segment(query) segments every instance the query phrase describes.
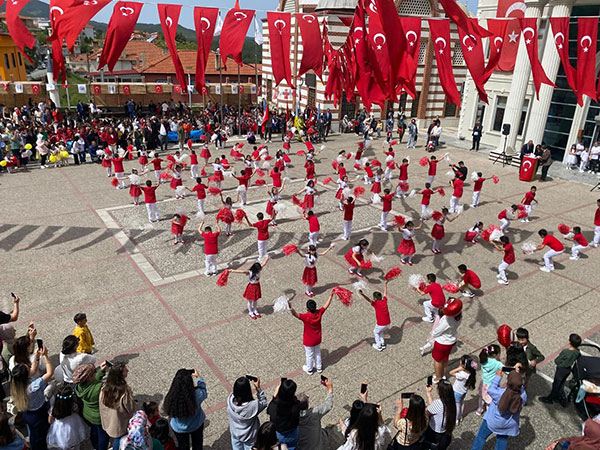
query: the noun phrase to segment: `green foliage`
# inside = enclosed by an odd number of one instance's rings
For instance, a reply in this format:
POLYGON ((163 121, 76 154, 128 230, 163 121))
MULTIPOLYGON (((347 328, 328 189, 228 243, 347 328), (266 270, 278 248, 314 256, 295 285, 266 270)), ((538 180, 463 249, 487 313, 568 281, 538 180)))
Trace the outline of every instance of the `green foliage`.
MULTIPOLYGON (((79 100, 85 103, 89 103, 90 99, 88 94, 79 94, 77 88, 77 84, 87 84, 87 79, 79 76, 71 72, 67 72, 67 83, 69 86, 70 103, 72 108, 76 107, 79 100)), ((66 89, 61 86, 59 88, 59 93, 61 104, 61 106, 66 108, 68 106, 66 93, 66 89)))

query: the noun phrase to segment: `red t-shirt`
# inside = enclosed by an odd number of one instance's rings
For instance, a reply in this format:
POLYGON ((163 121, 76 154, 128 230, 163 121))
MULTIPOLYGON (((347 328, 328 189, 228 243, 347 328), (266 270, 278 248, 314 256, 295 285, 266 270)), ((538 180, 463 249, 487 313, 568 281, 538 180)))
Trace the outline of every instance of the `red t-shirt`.
POLYGON ((281 173, 279 172, 271 172, 270 176, 273 180, 273 185, 276 187, 281 187, 282 184, 281 179, 281 173))
POLYGON ((600 226, 600 208, 597 208, 596 213, 595 211, 594 221, 594 225, 596 226, 600 226))
POLYGON ((376 320, 377 325, 382 326, 386 326, 390 324, 391 320, 388 307, 388 300, 386 296, 381 300, 375 301, 370 304, 375 308, 376 320))
POLYGON ((437 171, 437 165, 438 161, 436 160, 430 160, 429 159, 428 164, 429 162, 428 175, 433 176, 435 176, 437 171))
POLYGON ((392 201, 394 194, 391 193, 386 195, 382 196, 383 210, 383 212, 391 211, 392 207, 392 201))
POLYGON ((190 154, 190 164, 193 165, 197 165, 198 163, 198 155, 194 153, 195 154, 190 154))
POLYGON ((530 191, 524 195, 523 205, 530 205, 534 199, 536 194, 530 191))
POLYGON ((344 218, 343 220, 349 221, 353 220, 353 212, 355 204, 353 203, 349 204, 345 204, 343 205, 344 211, 344 218))
POLYGON ((399 180, 407 180, 408 178, 408 165, 406 164, 401 164, 399 167, 400 172, 399 176, 399 180))
POLYGON ((475 288, 475 289, 479 289, 481 287, 481 283, 480 279, 477 275, 476 273, 471 270, 467 269, 464 275, 463 276, 463 281, 467 284, 475 288))
POLYGON ((299 315, 300 320, 304 323, 303 342, 303 346, 312 347, 320 344, 322 340, 322 334, 321 319, 325 309, 322 307, 314 313, 307 312, 299 315))
POLYGON ((508 243, 503 246, 504 252, 504 254, 503 261, 507 263, 507 264, 511 264, 515 262, 515 256, 513 247, 512 243, 508 243))
MULTIPOLYGON (((366 172, 368 177, 373 177, 373 171, 371 167, 369 166, 365 166, 365 172, 366 172)), ((599 210, 600 212, 600 209, 599 210)))
POLYGON ((429 205, 430 203, 430 199, 434 192, 430 189, 425 189, 420 192, 420 193, 423 197, 422 198, 421 204, 424 205, 429 205))
POLYGON ((270 220, 266 219, 256 222, 252 225, 253 227, 257 228, 258 232, 258 240, 261 241, 268 240, 269 238, 268 225, 269 227, 270 220))
POLYGON ((124 172, 123 163, 124 158, 122 157, 118 157, 120 158, 111 158, 111 160, 113 164, 115 173, 122 173, 124 172))
POLYGON ((200 234, 204 240, 204 249, 205 255, 213 255, 218 254, 218 242, 219 232, 204 232, 200 234))
POLYGON ((204 199, 206 198, 206 194, 205 189, 207 189, 207 186, 202 183, 198 184, 196 184, 192 189, 192 191, 197 192, 197 198, 200 199, 204 199))
POLYGON ((445 296, 442 289, 441 285, 435 282, 430 284, 425 288, 424 293, 429 294, 431 298, 432 306, 438 308, 442 308, 445 304, 445 296))
POLYGON ((462 180, 458 179, 457 179, 453 181, 453 186, 454 190, 453 192, 453 196, 458 198, 462 197, 464 184, 462 180))
POLYGON ((155 192, 158 186, 145 186, 141 187, 141 189, 144 193, 144 199, 145 203, 151 204, 152 203, 156 203, 156 194, 155 192))
POLYGON ((248 184, 250 177, 245 172, 243 176, 236 177, 239 185, 243 185, 247 188, 248 188, 248 184))
POLYGON ((311 215, 313 216, 308 216, 307 218, 309 225, 309 231, 311 232, 315 232, 320 231, 320 225, 318 219, 316 215, 311 215))
POLYGON ((505 210, 507 209, 503 210, 499 213, 497 217, 499 218, 497 219, 507 219, 507 210, 505 210))
POLYGON ((163 160, 160 158, 154 158, 154 159, 150 161, 153 165, 153 169, 156 170, 161 170, 161 164, 163 160))
POLYGON ((481 177, 474 182, 474 191, 481 191, 483 183, 486 179, 481 177))
POLYGON ((346 174, 346 169, 344 167, 340 166, 338 168, 338 174, 340 179, 344 179, 343 178, 346 174))
POLYGON ((544 245, 546 245, 555 251, 562 251, 564 250, 564 246, 558 239, 551 235, 546 235, 542 243, 544 245))
POLYGON ((581 232, 579 233, 574 235, 573 240, 578 244, 583 246, 587 246, 588 244, 588 242, 581 232))

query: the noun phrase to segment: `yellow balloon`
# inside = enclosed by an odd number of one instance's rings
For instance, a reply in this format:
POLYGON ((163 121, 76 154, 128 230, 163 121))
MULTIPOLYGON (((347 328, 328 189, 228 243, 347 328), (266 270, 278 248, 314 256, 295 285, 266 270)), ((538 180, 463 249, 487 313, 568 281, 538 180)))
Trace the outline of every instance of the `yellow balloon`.
POLYGON ((53 163, 57 161, 57 157, 55 155, 51 155, 49 158, 50 162, 52 162, 53 163))
POLYGON ((60 155, 63 158, 67 158, 69 157, 69 153, 66 151, 62 151, 61 150, 60 155))
POLYGON ((7 161, 6 160, 2 160, 1 162, 0 160, 0 166, 5 167, 7 165, 7 161))
POLYGON ((27 150, 31 150, 32 149, 32 145, 29 143, 25 145, 25 149, 27 150))

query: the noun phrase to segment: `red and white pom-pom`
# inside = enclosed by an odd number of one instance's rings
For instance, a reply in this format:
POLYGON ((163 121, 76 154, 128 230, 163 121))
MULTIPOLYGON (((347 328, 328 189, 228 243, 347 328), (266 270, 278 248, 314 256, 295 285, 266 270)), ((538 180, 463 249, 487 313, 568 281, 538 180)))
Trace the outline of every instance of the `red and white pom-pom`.
POLYGON ((484 241, 489 241, 490 235, 491 233, 492 232, 486 229, 481 234, 481 236, 484 241))
POLYGON ((471 180, 474 182, 478 180, 479 178, 479 176, 477 172, 472 172, 471 176, 471 180))
POLYGON ((402 269, 399 267, 394 267, 385 274, 385 279, 388 280, 392 280, 396 278, 402 274, 402 269))
POLYGON ((518 205, 517 206, 518 210, 522 211, 525 210, 525 205, 521 204, 520 204, 518 205))
POLYGON ((295 195, 292 195, 291 199, 293 204, 294 205, 299 206, 301 202, 295 195))
POLYGON ((492 179, 495 185, 496 184, 500 181, 499 180, 498 176, 494 175, 493 174, 492 179))
POLYGON ((209 187, 208 190, 209 194, 215 196, 220 194, 222 190, 216 187, 209 187))
POLYGON ((390 141, 388 145, 391 146, 396 145, 398 144, 398 140, 393 140, 391 141, 390 141))
POLYGON ((177 187, 176 186, 175 192, 176 190, 176 195, 180 197, 184 197, 185 195, 185 193, 186 187, 182 185, 177 187))
POLYGON ((223 207, 217 214, 216 219, 217 221, 221 221, 227 224, 230 224, 234 222, 234 218, 233 214, 229 208, 223 207))
POLYGON ((286 312, 290 310, 289 303, 289 299, 285 296, 281 296, 274 300, 273 305, 273 311, 276 313, 281 313, 286 312))
POLYGON ((332 177, 326 177, 322 182, 323 185, 326 185, 333 181, 332 177))
POLYGON ((424 167, 428 166, 429 162, 429 159, 425 156, 419 160, 419 165, 423 167, 424 167))
POLYGON ((409 198, 413 198, 415 197, 417 192, 416 191, 414 188, 413 190, 411 190, 407 197, 409 198))
POLYGON ((342 194, 343 198, 347 198, 351 196, 352 196, 352 189, 349 187, 347 187, 342 190, 342 194))
POLYGON ((230 152, 230 156, 232 156, 235 160, 239 160, 239 159, 244 157, 244 155, 240 152, 239 152, 234 149, 233 148, 230 152))
POLYGON ((276 203, 273 208, 277 213, 280 213, 286 210, 287 206, 283 203, 276 203))
POLYGON ((408 285, 416 289, 417 288, 421 288, 422 284, 425 284, 425 279, 423 275, 419 274, 411 274, 408 279, 408 285))
POLYGON ((236 144, 235 148, 238 150, 239 150, 244 147, 245 143, 244 142, 240 142, 236 144))
POLYGON ((208 178, 209 183, 210 182, 215 182, 215 183, 220 181, 220 179, 217 175, 213 175, 208 178))
POLYGON ((442 219, 443 218, 443 214, 441 212, 437 211, 433 211, 432 216, 433 220, 438 221, 442 219))
POLYGON ((200 174, 200 176, 205 177, 207 176, 207 173, 205 169, 203 168, 202 167, 200 174))
POLYGON ((269 154, 266 154, 261 156, 261 160, 265 161, 269 161, 273 159, 272 158, 269 154))
POLYGON ((386 167, 390 169, 390 170, 394 170, 396 166, 395 160, 394 162, 392 158, 391 160, 387 160, 386 165, 386 167))
POLYGON ((192 147, 192 140, 190 139, 188 139, 186 143, 187 143, 188 149, 190 149, 191 151, 192 147))
POLYGON ((236 223, 241 223, 247 216, 247 215, 244 210, 240 208, 241 209, 237 209, 235 213, 235 219, 236 223))
POLYGON ((566 235, 571 231, 571 228, 567 225, 563 223, 560 223, 558 226, 558 230, 561 234, 566 235))
POLYGON ((265 185, 266 183, 267 182, 263 179, 259 178, 255 180, 254 185, 259 186, 265 185))
POLYGON ((421 216, 423 220, 428 220, 432 218, 434 211, 430 208, 428 206, 422 214, 422 216, 421 216))
POLYGON ((362 170, 362 166, 361 168, 360 164, 356 163, 353 166, 353 168, 357 171, 362 170))
POLYGON ((286 244, 288 245, 284 245, 282 248, 283 253, 287 256, 291 255, 291 254, 296 252, 298 248, 296 245, 290 244, 286 244))
POLYGON ((361 262, 361 269, 371 269, 373 265, 371 261, 370 260, 366 260, 361 262))
POLYGON ((296 153, 297 156, 303 156, 305 153, 305 151, 303 150, 298 150, 296 153))
POLYGON ((397 227, 401 228, 405 226, 406 220, 404 217, 404 216, 399 215, 395 215, 394 218, 395 223, 397 227))
POLYGON ((374 253, 371 253, 368 258, 369 261, 374 264, 382 262, 384 259, 384 257, 379 256, 374 253))
POLYGON ((453 170, 449 170, 446 172, 446 176, 448 176, 450 178, 454 178, 455 176, 455 172, 453 170))
POLYGON ((491 231, 489 238, 490 241, 499 241, 499 239, 505 234, 498 228, 491 231))
POLYGON ((265 172, 263 170, 259 169, 258 168, 255 172, 255 173, 258 177, 262 177, 261 178, 265 176, 265 172))
POLYGON ((267 170, 271 168, 271 162, 269 161, 265 161, 261 164, 261 168, 264 170, 267 170))
POLYGON ((257 149, 259 152, 265 148, 266 148, 266 145, 265 144, 261 144, 261 145, 257 147, 257 149))
POLYGON ((338 286, 332 289, 332 291, 338 298, 342 303, 343 305, 347 307, 351 306, 352 302, 352 299, 353 295, 351 291, 342 287, 338 286))
POLYGON ((436 191, 439 195, 444 196, 445 196, 445 192, 443 188, 441 187, 440 187, 436 189, 436 191))
POLYGON ((174 155, 170 154, 166 156, 166 160, 170 161, 171 162, 175 163, 175 159, 174 155))
POLYGON ((528 215, 526 211, 522 210, 520 210, 517 215, 517 218, 520 219, 524 219, 528 217, 528 215))
POLYGON ((369 290, 369 288, 365 281, 364 280, 360 280, 352 284, 353 290, 358 294, 362 291, 364 292, 369 290))
POLYGON ((336 171, 338 170, 338 162, 335 160, 334 159, 331 163, 333 169, 336 171))
POLYGON ((526 241, 528 242, 523 243, 521 247, 523 253, 527 255, 531 255, 535 252, 537 248, 537 244, 535 242, 531 241, 526 241))
POLYGON ((402 192, 407 192, 409 189, 409 183, 405 182, 399 182, 398 185, 402 192))
POLYGON ((349 152, 348 154, 347 152, 346 159, 347 160, 348 160, 352 158, 353 157, 353 153, 349 152))
POLYGON ((117 187, 119 184, 119 180, 115 177, 113 177, 110 182, 114 187, 117 187))
POLYGON ((172 175, 170 173, 166 172, 162 172, 159 176, 159 179, 164 181, 172 179, 172 175))
POLYGON ((376 158, 371 161, 371 166, 377 167, 381 167, 382 163, 378 160, 376 158))
POLYGON ((457 293, 459 289, 458 288, 455 283, 447 283, 442 286, 442 289, 448 292, 453 293, 457 293))
POLYGON ((361 196, 365 193, 365 188, 361 186, 358 186, 354 188, 353 193, 354 193, 354 197, 357 198, 361 196))
POLYGON ((216 282, 217 285, 221 287, 223 287, 227 285, 228 280, 230 272, 230 270, 226 269, 228 270, 225 270, 221 273, 216 282))

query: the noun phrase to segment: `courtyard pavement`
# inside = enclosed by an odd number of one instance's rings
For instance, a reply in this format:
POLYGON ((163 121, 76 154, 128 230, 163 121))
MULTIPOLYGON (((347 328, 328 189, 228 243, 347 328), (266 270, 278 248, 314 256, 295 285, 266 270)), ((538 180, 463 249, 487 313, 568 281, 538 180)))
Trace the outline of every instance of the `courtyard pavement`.
MULTIPOLYGON (((133 206, 127 190, 114 189, 100 164, 33 170, 0 177, 0 189, 4 201, 0 222, 1 310, 11 310, 11 291, 23 299, 17 335, 23 334, 32 319, 56 361, 63 338, 72 332, 74 313, 85 312, 94 335, 98 358, 129 361, 129 380, 140 406, 143 400, 162 401, 177 368, 197 368, 207 382, 205 449, 230 449, 226 398, 236 378, 248 373, 261 377, 269 399, 281 376, 294 379, 315 405, 326 398, 318 376, 303 373, 302 324, 288 313, 273 313, 272 300, 286 294, 298 310, 303 311, 305 300, 301 278, 304 262, 298 255, 284 256, 280 248, 287 243, 306 244, 308 228, 289 200, 302 186, 304 159, 294 155, 304 144, 292 143, 293 163, 282 198, 288 207, 278 226, 270 228, 269 262, 263 271, 259 321, 249 319, 242 295, 247 280, 245 275, 231 274, 227 287, 217 287, 215 278, 204 277, 203 245, 197 233, 196 196, 175 201, 174 192, 164 185, 157 191, 162 221, 149 225, 144 205, 133 206), (169 223, 174 212, 184 212, 191 217, 184 234, 185 245, 173 246, 169 223)), ((395 399, 403 392, 416 391, 425 397, 425 380, 433 372, 431 356, 418 353, 432 327, 421 321, 423 299, 407 285, 409 274, 435 272, 442 283, 458 279, 457 265, 464 263, 478 273, 484 284, 474 299, 466 299, 458 343, 451 357, 451 369, 463 353, 477 355, 481 348, 496 341, 496 329, 502 324, 529 329, 531 339, 547 357, 530 383, 530 399, 521 416, 521 435, 509 440, 509 448, 542 449, 557 437, 581 433, 581 421, 572 405, 566 408, 542 404, 536 397, 548 393, 556 356, 567 344, 568 333, 576 332, 591 342, 600 343, 600 279, 597 275, 600 251, 591 249, 577 261, 570 261, 568 252, 558 257, 554 273, 540 272, 541 253, 525 257, 519 249, 524 241, 539 241, 537 231, 543 227, 558 235, 557 224, 580 225, 591 241, 597 193, 590 193, 589 185, 558 179, 537 183, 539 206, 534 209, 531 223, 512 222, 509 234, 517 252, 517 262, 510 267, 508 287, 496 283, 496 269, 502 255, 485 242, 475 245, 463 243, 464 232, 477 221, 496 224, 499 211, 521 200, 531 184, 518 181, 516 168, 493 165, 485 155, 447 146, 452 162, 464 160, 469 170, 498 175, 500 182, 485 181, 478 209, 468 207, 473 187, 468 175, 463 201, 466 211, 447 226, 441 255, 431 253, 430 220, 415 236, 417 251, 413 267, 403 266, 403 274, 389 285, 392 326, 387 335, 387 349, 379 353, 372 348, 373 308, 357 297, 348 309, 336 300, 323 317, 324 374, 334 380, 335 407, 322 421, 329 431, 332 450, 342 439, 336 422, 348 415, 349 406, 358 396, 361 381, 369 384, 369 401, 381 403, 386 423, 391 424, 395 399)), ((350 287, 357 279, 349 276, 343 255, 358 238, 368 238, 375 253, 385 259, 364 273, 370 290, 382 289, 383 274, 400 262, 395 250, 400 240, 399 232, 378 230, 381 205, 369 205, 367 194, 357 202, 351 242, 340 240, 342 218, 334 198, 335 183, 319 187, 320 195, 316 209, 321 225, 322 248, 334 242, 335 248, 319 260, 316 302, 322 306, 332 286, 350 287)), ((235 224, 232 236, 220 238, 219 268, 247 268, 256 259, 256 230, 235 224)), ((456 428, 451 449, 469 449, 482 419, 475 414, 476 393, 468 393, 465 420, 456 428)), ((340 149, 355 152, 357 139, 354 135, 333 136, 317 157, 318 180, 333 176, 330 162, 340 149)), ((396 146, 396 161, 410 154, 409 182, 411 190, 424 187, 427 171, 417 163, 424 154, 422 146, 410 151, 402 143, 396 146)), ((392 202, 394 213, 417 220, 420 212, 420 196, 392 202)), ((265 186, 250 188, 246 210, 251 219, 266 206, 265 186)), ((441 161, 434 187, 444 186, 448 195, 432 197, 432 207, 439 209, 449 201, 447 165, 441 161)), ((207 198, 207 224, 212 224, 220 205, 217 197, 207 198)), ((382 140, 374 140, 365 155, 383 160, 382 140)), ((236 179, 225 178, 224 189, 235 197, 236 179)), ((279 141, 268 144, 272 155, 280 145, 279 141)), ((184 182, 190 189, 194 184, 186 171, 184 182)), ((126 171, 138 166, 137 161, 127 161, 126 171)))

